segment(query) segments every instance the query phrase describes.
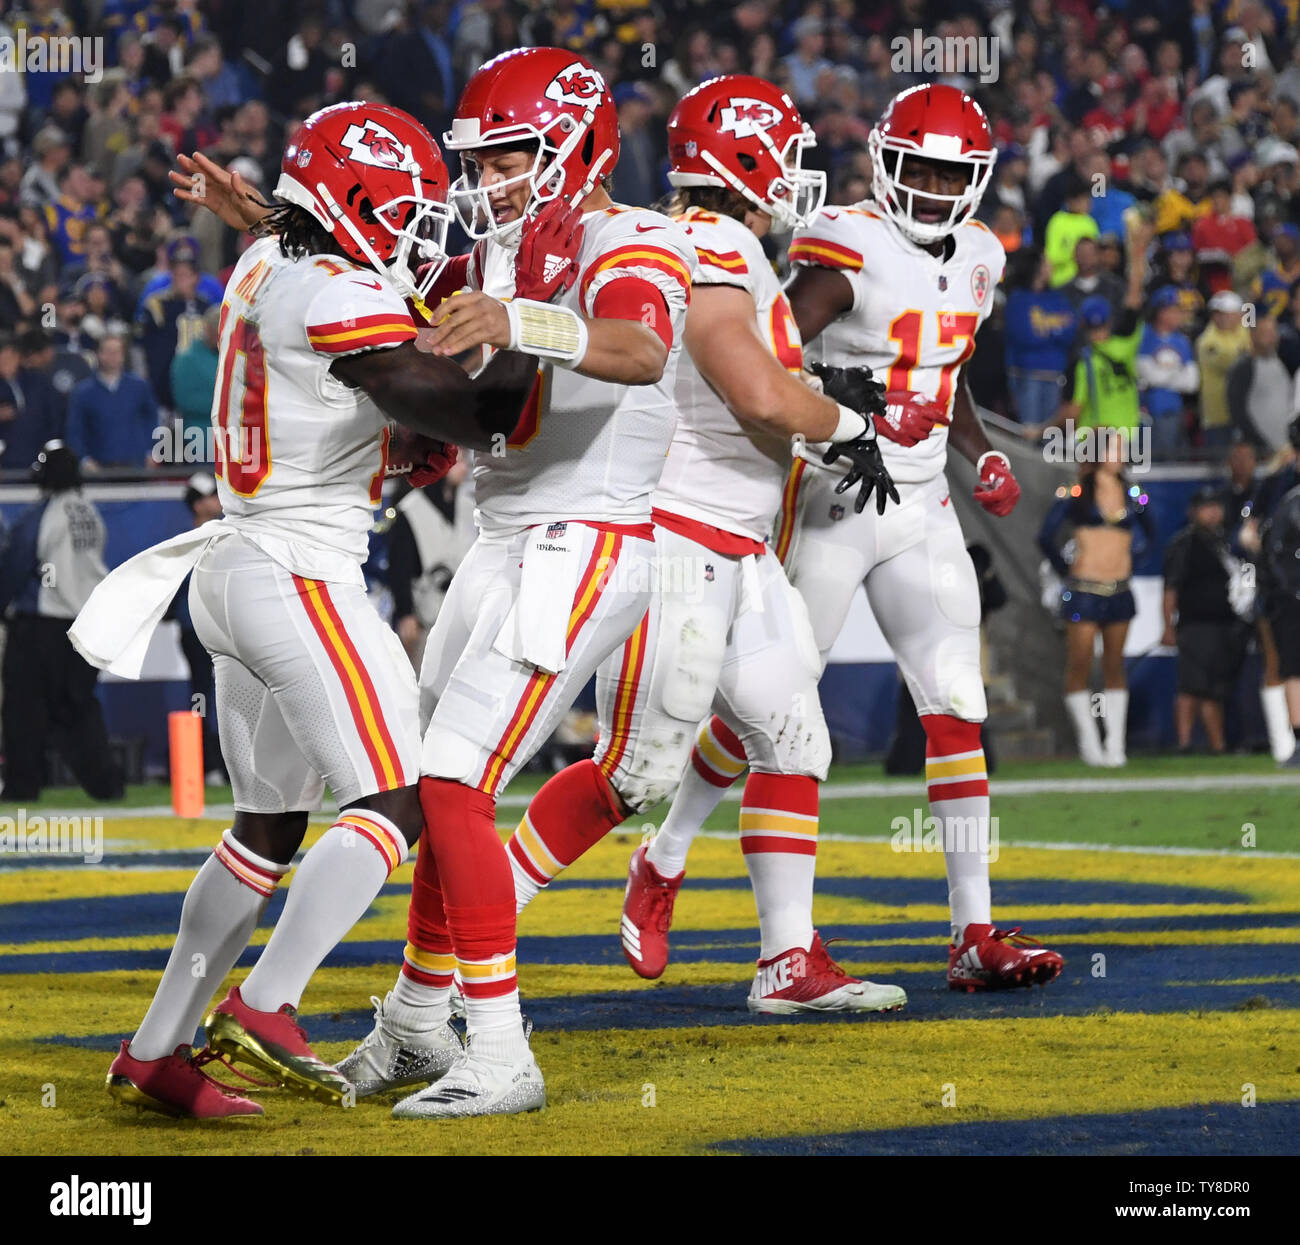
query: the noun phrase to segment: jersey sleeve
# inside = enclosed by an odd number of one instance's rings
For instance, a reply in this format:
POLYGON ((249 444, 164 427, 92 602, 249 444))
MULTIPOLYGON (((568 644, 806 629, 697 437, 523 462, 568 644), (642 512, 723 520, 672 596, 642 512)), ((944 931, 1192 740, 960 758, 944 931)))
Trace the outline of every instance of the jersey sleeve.
POLYGON ((683 228, 694 248, 696 261, 693 284, 704 285, 730 285, 744 289, 757 300, 759 295, 758 284, 759 264, 767 262, 760 248, 747 244, 757 241, 752 233, 737 222, 732 222, 745 236, 741 237, 736 229, 727 228, 727 223, 692 220, 683 228))
POLYGON ((809 225, 795 229, 788 252, 791 264, 839 271, 848 279, 853 290, 853 311, 863 307, 866 292, 865 257, 860 229, 862 213, 841 208, 823 208, 809 225))
POLYGON ((375 349, 390 348, 417 337, 416 326, 404 301, 394 289, 377 275, 357 270, 340 272, 322 277, 320 288, 310 296, 305 318, 305 328, 308 345, 316 353, 332 359, 375 349))
POLYGON ((631 279, 650 284, 661 294, 675 323, 684 315, 696 264, 695 251, 681 227, 665 216, 647 211, 629 211, 610 218, 599 239, 597 253, 586 262, 579 281, 580 302, 584 315, 593 316, 596 298, 606 287, 622 279, 631 279))

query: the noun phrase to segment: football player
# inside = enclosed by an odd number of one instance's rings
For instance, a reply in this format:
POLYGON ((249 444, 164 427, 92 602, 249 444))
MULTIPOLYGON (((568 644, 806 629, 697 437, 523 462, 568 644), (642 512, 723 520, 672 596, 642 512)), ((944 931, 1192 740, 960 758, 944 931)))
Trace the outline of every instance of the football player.
POLYGON ((710 80, 682 97, 669 122, 670 182, 677 187, 676 217, 694 246, 698 262, 675 392, 678 421, 654 502, 659 571, 650 608, 626 644, 605 662, 596 678, 601 738, 594 758, 571 766, 544 784, 507 846, 520 909, 609 829, 664 800, 681 779, 700 720, 714 708, 744 740, 754 763, 741 811, 742 840, 760 919, 761 952, 748 1007, 763 1012, 895 1009, 906 1000, 901 989, 855 980, 831 960, 812 922, 818 793, 831 753, 817 692, 820 665, 806 609, 766 542, 789 464, 791 437, 834 444, 863 472, 863 504, 874 489, 883 507, 889 485, 867 412, 882 392, 864 368, 847 369, 822 393, 802 382, 800 336, 760 240, 772 229, 808 224, 824 198, 824 174, 802 168, 803 152, 816 141, 787 94, 755 77, 732 75, 710 80))
MULTIPOLYGON (((853 513, 836 493, 839 468, 824 466, 810 446, 787 480, 776 546, 810 614, 822 664, 840 630, 859 582, 904 675, 927 737, 926 779, 931 813, 943 827, 951 918, 948 982, 953 989, 982 990, 1049 982, 1061 971, 1062 957, 992 922, 989 877, 989 796, 979 728, 987 713, 980 666, 979 599, 976 576, 951 501, 943 467, 949 443, 978 466, 977 502, 994 515, 1008 515, 1020 494, 1006 457, 989 446, 963 376, 979 326, 990 313, 1006 255, 994 234, 973 218, 996 158, 985 114, 973 99, 951 85, 922 85, 904 91, 891 102, 870 137, 876 201, 825 210, 794 235, 789 256, 796 270, 787 290, 798 331, 824 363, 837 367, 867 365, 886 379, 886 420, 908 425, 924 412, 933 429, 915 446, 881 440, 883 458, 899 489, 901 504, 882 513, 853 513)), ((644 856, 633 856, 624 908, 624 946, 638 971, 653 977, 666 965, 672 906, 692 837, 746 766, 750 743, 716 715, 703 730, 669 815, 644 856)))
MULTIPOLYGON (((442 441, 485 447, 513 432, 536 371, 536 357, 503 351, 473 380, 456 363, 416 349, 417 330, 404 301, 426 295, 445 259, 447 173, 434 139, 408 114, 380 104, 346 103, 319 110, 296 131, 285 151, 274 211, 253 207, 265 233, 236 264, 223 302, 214 419, 223 517, 129 560, 101 584, 69 634, 94 664, 137 676, 150 633, 186 573, 192 571, 189 602, 197 633, 213 657, 220 736, 234 791, 237 815, 186 893, 177 940, 149 1012, 111 1065, 107 1086, 117 1101, 174 1115, 209 1117, 261 1114, 261 1107, 208 1079, 189 1045, 213 986, 229 974, 290 862, 327 782, 342 812, 302 859, 271 939, 248 977, 212 1010, 205 1023, 212 1050, 250 1064, 296 1093, 332 1104, 346 1100, 347 1080, 314 1054, 295 1018, 302 990, 325 955, 361 916, 421 833, 417 688, 401 646, 368 602, 360 569, 389 457, 392 418, 419 435, 410 444, 417 479, 435 479, 453 461, 442 441)), ((213 197, 231 202, 230 186, 217 181, 213 197)))
POLYGON ((479 537, 459 569, 429 638, 420 677, 423 736, 420 790, 427 824, 416 864, 404 962, 394 989, 376 1007, 375 1028, 340 1066, 361 1093, 443 1077, 397 1104, 395 1116, 435 1118, 533 1110, 545 1104, 545 1090, 520 1013, 515 960, 515 889, 508 858, 495 829, 496 796, 551 733, 589 677, 635 631, 650 604, 655 550, 650 501, 674 430, 673 388, 695 252, 679 225, 657 212, 616 205, 605 188, 620 151, 617 112, 603 77, 583 59, 560 48, 526 48, 490 60, 468 83, 444 143, 460 155, 463 171, 450 196, 476 244, 467 274, 470 289, 441 303, 430 345, 441 356, 511 346, 541 358, 531 396, 513 437, 472 459, 479 537), (503 299, 523 268, 554 268, 546 254, 514 255, 525 220, 558 198, 582 211, 576 280, 551 301, 503 299), (462 979, 468 1041, 463 1053, 449 1024, 453 972, 462 979))

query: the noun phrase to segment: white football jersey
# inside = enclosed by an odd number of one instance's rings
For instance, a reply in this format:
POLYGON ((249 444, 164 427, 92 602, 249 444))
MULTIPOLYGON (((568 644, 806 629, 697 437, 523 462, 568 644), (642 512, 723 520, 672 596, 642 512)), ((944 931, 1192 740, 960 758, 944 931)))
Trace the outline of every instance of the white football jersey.
MULTIPOLYGON (((806 359, 838 366, 869 366, 888 389, 920 392, 944 405, 951 415, 958 373, 975 348, 975 332, 992 311, 995 291, 1005 267, 1005 251, 995 235, 981 223, 971 220, 957 227, 943 252, 936 256, 915 244, 869 202, 849 207, 825 207, 808 226, 795 231, 788 254, 792 263, 840 270, 853 287, 853 306, 804 348, 806 359)), ((944 470, 948 428, 938 424, 922 444, 905 448, 881 438, 883 458, 895 481, 913 483, 929 480, 944 470)), ((807 458, 820 464, 820 456, 810 449, 807 458)))
MULTIPOLYGON (((791 462, 788 444, 761 434, 750 435, 704 378, 688 353, 680 360, 675 393, 679 419, 654 501, 655 506, 760 541, 766 539, 791 462)), ((746 290, 754 299, 760 335, 783 365, 797 374, 803 364, 800 337, 784 293, 758 238, 737 219, 691 208, 678 219, 697 253, 696 284, 729 284, 746 290)))
POLYGON ((403 299, 379 273, 336 256, 284 258, 274 237, 255 242, 239 260, 230 279, 221 311, 218 376, 212 411, 217 444, 218 492, 227 520, 282 565, 303 577, 360 583, 375 508, 380 502, 390 422, 370 397, 331 376, 330 365, 339 357, 414 339, 417 331, 403 299))
MULTIPOLYGON (((615 206, 583 214, 585 232, 579 253, 580 277, 556 302, 591 318, 599 292, 623 276, 650 282, 662 294, 671 318, 673 342, 662 377, 654 385, 628 386, 589 378, 543 361, 522 417, 503 454, 477 450, 472 457, 478 524, 485 531, 509 531, 554 519, 599 521, 631 524, 649 522, 651 495, 663 467, 676 416, 673 394, 695 253, 680 226, 662 214, 643 209, 615 206)), ((513 290, 513 259, 498 247, 480 246, 469 268, 469 284, 499 298, 513 290)))

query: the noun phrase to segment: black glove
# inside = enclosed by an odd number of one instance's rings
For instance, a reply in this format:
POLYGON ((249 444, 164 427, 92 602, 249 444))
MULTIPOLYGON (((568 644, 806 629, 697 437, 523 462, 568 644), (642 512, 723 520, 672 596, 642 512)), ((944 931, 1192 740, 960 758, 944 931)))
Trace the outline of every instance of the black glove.
POLYGON ((832 400, 867 417, 876 414, 884 414, 886 408, 885 395, 886 389, 883 383, 874 379, 872 369, 866 366, 838 367, 814 362, 807 369, 821 380, 823 393, 832 400))
POLYGON ((900 499, 893 480, 884 463, 874 429, 862 437, 851 441, 832 443, 823 456, 822 462, 830 466, 841 456, 846 457, 852 465, 845 477, 836 485, 835 494, 842 494, 860 482, 861 486, 853 508, 861 514, 874 489, 876 493, 876 507, 878 515, 884 514, 890 497, 897 505, 900 499))

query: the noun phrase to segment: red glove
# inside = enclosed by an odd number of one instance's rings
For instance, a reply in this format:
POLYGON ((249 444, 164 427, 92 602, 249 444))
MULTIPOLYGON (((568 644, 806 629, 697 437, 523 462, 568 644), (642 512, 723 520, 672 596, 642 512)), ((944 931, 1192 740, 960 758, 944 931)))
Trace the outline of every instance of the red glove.
POLYGON ((1012 511, 1020 496, 1021 490, 1012 473, 1009 461, 1001 451, 990 451, 982 455, 978 465, 979 481, 974 491, 974 499, 996 517, 1004 517, 1012 511))
POLYGON ((569 288, 577 278, 579 270, 577 255, 583 239, 582 213, 561 196, 543 206, 536 216, 525 223, 516 259, 515 297, 546 301, 569 288))
POLYGON ((885 413, 873 415, 873 422, 879 436, 906 447, 914 446, 927 438, 936 424, 946 426, 951 422, 945 409, 923 394, 913 391, 890 390, 884 394, 885 413))
POLYGON ((422 487, 436 482, 445 476, 458 459, 458 447, 422 435, 397 424, 391 433, 385 471, 385 478, 407 478, 413 487, 422 487))
POLYGON ((458 461, 458 448, 454 444, 437 442, 429 451, 423 463, 413 466, 408 477, 412 487, 421 488, 441 480, 458 461))

